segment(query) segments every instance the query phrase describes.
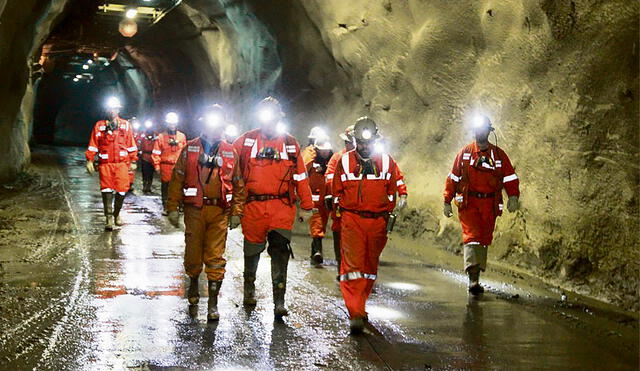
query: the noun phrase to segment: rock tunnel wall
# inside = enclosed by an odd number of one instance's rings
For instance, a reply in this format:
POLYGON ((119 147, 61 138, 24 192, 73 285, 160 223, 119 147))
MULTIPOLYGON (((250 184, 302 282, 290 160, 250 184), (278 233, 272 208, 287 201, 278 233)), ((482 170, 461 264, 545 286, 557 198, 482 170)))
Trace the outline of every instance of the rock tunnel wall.
MULTIPOLYGON (((294 134, 302 137, 312 125, 322 124, 339 131, 365 113, 377 119, 409 181, 411 209, 398 224, 398 232, 424 245, 461 252, 458 220, 441 217, 441 189, 457 150, 472 139, 467 124, 471 112, 484 112, 493 118, 499 145, 509 153, 522 181, 522 211, 500 217, 489 259, 510 266, 517 266, 555 282, 628 309, 638 310, 639 253, 638 248, 639 141, 638 106, 638 2, 622 0, 486 0, 469 2, 398 0, 281 0, 230 1, 187 0, 149 33, 133 39, 126 49, 133 62, 144 71, 151 85, 155 115, 171 107, 194 112, 213 100, 221 100, 236 108, 238 121, 245 130, 253 126, 246 107, 264 95, 274 91, 286 105, 294 134)), ((20 4, 0 0, 0 76, 10 84, 0 84, 0 96, 7 97, 0 110, 0 175, 6 180, 28 160, 28 130, 31 99, 27 60, 62 11, 65 1, 24 1, 20 4)))
POLYGON ((399 225, 401 233, 429 245, 460 252, 461 244, 458 220, 441 217, 443 184, 457 151, 472 138, 467 126, 471 112, 484 112, 493 119, 499 145, 508 152, 522 181, 522 211, 500 217, 490 255, 491 260, 514 265, 589 295, 637 310, 639 266, 638 240, 639 148, 638 95, 638 1, 567 1, 489 0, 469 2, 434 1, 298 0, 289 9, 278 9, 277 1, 257 2, 258 13, 282 40, 294 45, 299 37, 298 61, 283 60, 293 69, 283 73, 305 75, 309 94, 324 96, 321 115, 317 106, 310 108, 311 115, 298 112, 300 122, 326 121, 338 130, 365 113, 378 119, 407 178, 413 208, 399 225))

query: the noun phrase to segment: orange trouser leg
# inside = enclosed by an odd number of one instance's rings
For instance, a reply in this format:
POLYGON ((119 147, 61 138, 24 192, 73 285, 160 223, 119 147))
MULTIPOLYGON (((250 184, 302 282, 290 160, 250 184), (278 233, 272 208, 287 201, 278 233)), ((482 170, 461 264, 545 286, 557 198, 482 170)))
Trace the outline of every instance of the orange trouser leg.
POLYGON ((459 219, 461 224, 463 236, 463 243, 468 244, 491 245, 494 231, 496 218, 494 208, 494 200, 490 198, 488 199, 482 199, 470 197, 466 208, 459 210, 459 219))
POLYGON ((225 272, 226 260, 223 256, 225 251, 227 235, 228 221, 228 215, 224 209, 214 206, 204 206, 204 210, 206 222, 206 227, 204 244, 203 259, 208 280, 219 281, 223 280, 225 272))
POLYGON ((384 218, 364 218, 352 213, 347 212, 342 215, 340 284, 341 289, 350 318, 366 316, 365 305, 377 277, 377 272, 379 257, 387 241, 386 230, 386 222, 384 218))

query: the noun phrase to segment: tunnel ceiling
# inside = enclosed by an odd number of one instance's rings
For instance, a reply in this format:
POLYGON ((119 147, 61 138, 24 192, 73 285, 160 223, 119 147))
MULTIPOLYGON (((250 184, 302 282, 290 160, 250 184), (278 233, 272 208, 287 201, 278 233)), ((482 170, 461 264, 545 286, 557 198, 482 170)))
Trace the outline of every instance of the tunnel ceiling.
POLYGON ((14 174, 28 157, 27 138, 32 104, 31 63, 46 39, 61 47, 70 40, 86 40, 86 44, 124 53, 149 81, 153 115, 171 107, 194 113, 211 101, 225 101, 236 111, 236 119, 245 129, 253 127, 247 107, 264 95, 274 93, 284 101, 293 133, 301 137, 310 126, 320 123, 337 131, 365 113, 379 121, 407 178, 414 210, 401 224, 402 233, 424 244, 458 252, 460 244, 456 222, 440 218, 442 184, 457 150, 470 139, 466 123, 471 112, 488 113, 497 128, 498 143, 514 161, 523 185, 523 211, 500 218, 491 259, 532 272, 554 282, 624 307, 638 309, 637 294, 639 272, 638 239, 639 150, 638 99, 638 1, 555 0, 482 0, 471 2, 378 0, 299 0, 279 1, 185 0, 171 12, 130 39, 120 37, 113 23, 105 33, 99 27, 88 33, 96 10, 88 5, 71 7, 76 2, 23 0, 24 9, 4 0, 0 0, 0 49, 0 68, 9 84, 0 88, 0 95, 8 99, 0 110, 1 128, 8 153, 0 165, 0 174, 14 174))

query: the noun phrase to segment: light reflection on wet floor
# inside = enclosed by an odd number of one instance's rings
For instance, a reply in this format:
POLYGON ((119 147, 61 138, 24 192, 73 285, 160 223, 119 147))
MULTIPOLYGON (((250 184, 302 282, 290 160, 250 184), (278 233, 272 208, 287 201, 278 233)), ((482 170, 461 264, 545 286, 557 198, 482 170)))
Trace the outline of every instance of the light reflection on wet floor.
MULTIPOLYGON (((137 367, 176 367, 194 369, 396 369, 469 369, 594 368, 602 364, 624 369, 637 363, 637 355, 622 357, 613 349, 603 348, 580 332, 574 331, 559 319, 487 294, 481 300, 469 299, 460 276, 414 265, 402 265, 407 259, 391 248, 384 252, 383 259, 392 263, 381 268, 377 285, 368 308, 371 325, 363 337, 349 337, 347 317, 335 278, 335 267, 311 268, 306 260, 309 238, 294 236, 295 260, 290 264, 287 300, 291 314, 282 322, 274 321, 268 256, 263 255, 258 272, 258 306, 249 312, 242 305, 242 236, 239 230, 231 231, 227 249, 227 272, 220 296, 220 323, 206 323, 206 280, 201 276, 201 303, 193 313, 189 312, 184 294, 186 283, 182 268, 183 232, 172 228, 160 215, 159 196, 129 196, 122 216, 127 225, 111 233, 102 232, 103 219, 96 177, 84 176, 82 166, 65 169, 70 177, 69 193, 79 220, 86 235, 83 240, 89 255, 89 283, 82 286, 85 295, 68 326, 76 327, 62 332, 60 353, 52 352, 49 359, 40 361, 40 366, 56 368, 70 359, 76 359, 73 368, 98 369, 137 367)), ((327 241, 325 249, 332 258, 331 241, 327 241)), ((75 150, 74 158, 82 155, 75 150)))

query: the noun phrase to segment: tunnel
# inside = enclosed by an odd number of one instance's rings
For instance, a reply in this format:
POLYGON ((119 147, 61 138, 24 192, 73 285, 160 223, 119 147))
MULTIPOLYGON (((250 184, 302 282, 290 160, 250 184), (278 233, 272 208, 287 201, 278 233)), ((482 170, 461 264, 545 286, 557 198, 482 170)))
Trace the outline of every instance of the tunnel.
POLYGON ((351 0, 0 0, 0 345, 1 369, 511 369, 637 369, 639 352, 640 222, 639 2, 626 0, 351 0), (185 274, 185 229, 173 227, 163 211, 160 175, 156 174, 152 191, 144 192, 139 168, 122 210, 123 227, 104 232, 99 179, 85 172, 85 153, 96 123, 106 118, 105 101, 117 96, 123 104, 119 116, 130 123, 152 121, 160 133, 168 112, 180 114, 179 129, 189 141, 201 135, 206 110, 216 103, 224 106, 226 118, 241 134, 260 127, 256 109, 268 95, 278 99, 289 135, 304 156, 311 128, 322 127, 336 152, 344 146, 340 134, 364 115, 376 121, 385 149, 401 171, 408 192, 407 205, 394 219, 369 303, 365 337, 348 336, 349 318, 336 272, 330 226, 324 238, 325 267, 316 270, 309 262, 310 228, 296 221, 292 230, 287 299, 289 315, 284 322, 271 319, 271 281, 266 252, 258 269, 258 305, 253 313, 242 309, 245 225, 226 233, 226 277, 220 293, 220 321, 216 328, 206 321, 205 297, 200 298, 200 315, 187 312, 188 278, 185 274), (519 180, 518 210, 507 211, 508 189, 488 250, 485 292, 479 301, 468 295, 462 262, 468 248, 455 205, 453 218, 443 216, 443 192, 460 149, 475 139, 471 123, 478 114, 491 120, 490 142, 507 153, 519 180))

